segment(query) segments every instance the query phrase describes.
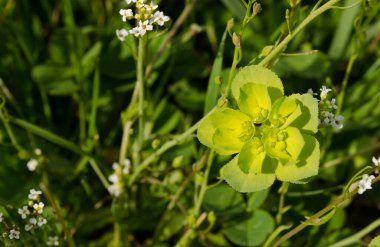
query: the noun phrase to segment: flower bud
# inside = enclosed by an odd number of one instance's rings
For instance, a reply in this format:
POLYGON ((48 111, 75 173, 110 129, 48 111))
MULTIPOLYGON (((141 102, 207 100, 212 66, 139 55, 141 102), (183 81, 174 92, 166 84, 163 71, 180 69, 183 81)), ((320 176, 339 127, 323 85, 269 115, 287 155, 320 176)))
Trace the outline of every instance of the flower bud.
POLYGON ((239 36, 240 35, 237 35, 234 31, 232 39, 234 45, 239 48, 241 47, 241 40, 239 36))

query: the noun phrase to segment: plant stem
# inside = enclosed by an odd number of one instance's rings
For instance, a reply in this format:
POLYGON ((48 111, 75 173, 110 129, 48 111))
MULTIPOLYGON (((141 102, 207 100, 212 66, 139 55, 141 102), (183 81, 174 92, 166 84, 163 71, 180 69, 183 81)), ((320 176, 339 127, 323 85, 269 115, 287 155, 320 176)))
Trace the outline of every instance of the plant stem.
POLYGON ((0 118, 11 141, 11 142, 18 152, 23 151, 22 147, 19 144, 14 134, 12 129, 9 124, 9 118, 5 116, 4 112, 2 108, 6 106, 0 106, 0 118))
POLYGON ((135 181, 141 172, 149 166, 155 159, 168 150, 179 143, 180 143, 190 136, 192 133, 196 131, 201 121, 208 116, 213 112, 214 112, 215 108, 214 108, 200 120, 192 126, 186 131, 180 135, 169 141, 163 144, 159 149, 149 156, 137 167, 136 168, 130 178, 128 185, 132 185, 135 181))
POLYGON ((95 161, 95 160, 91 158, 92 159, 89 159, 90 164, 93 169, 102 183, 106 190, 108 190, 109 186, 109 184, 106 178, 95 161))
POLYGON ((59 136, 40 127, 23 120, 11 117, 9 119, 12 123, 21 127, 49 141, 80 155, 89 156, 91 157, 91 155, 81 149, 80 147, 73 143, 59 136))
POLYGON ((216 153, 212 150, 211 150, 207 160, 206 169, 204 174, 202 183, 200 191, 195 204, 194 211, 194 215, 196 218, 198 217, 200 213, 200 209, 204 198, 205 193, 207 190, 208 180, 209 174, 212 164, 215 154, 216 153))
MULTIPOLYGON (((314 222, 334 208, 335 208, 339 207, 342 203, 349 199, 353 196, 358 192, 358 188, 357 188, 351 192, 344 194, 340 195, 335 201, 324 208, 315 214, 287 233, 276 241, 272 247, 276 247, 280 245, 282 243, 298 233, 309 225, 314 222)), ((372 185, 380 180, 380 176, 377 176, 372 182, 372 185)))
POLYGON ((139 121, 138 144, 138 147, 137 164, 139 164, 141 159, 141 154, 143 145, 144 137, 144 104, 145 83, 144 82, 144 61, 145 56, 146 42, 144 37, 143 37, 139 39, 138 53, 137 70, 137 83, 139 86, 139 105, 138 109, 139 121))
POLYGON ((366 235, 380 226, 380 218, 379 218, 364 228, 360 231, 355 234, 350 236, 350 237, 343 239, 333 244, 328 246, 329 247, 339 247, 350 246, 355 243, 358 243, 362 237, 363 238, 366 235))
POLYGON ((123 164, 123 162, 127 155, 127 151, 129 140, 130 135, 131 133, 131 129, 133 122, 134 121, 126 121, 123 128, 123 133, 120 150, 119 155, 119 164, 123 164))
POLYGON ((152 71, 153 67, 155 63, 164 51, 167 46, 177 32, 180 27, 186 19, 192 10, 197 0, 193 0, 189 1, 186 1, 186 5, 179 17, 177 19, 172 28, 167 34, 165 38, 160 45, 153 57, 150 63, 147 65, 145 73, 146 78, 149 78, 148 77, 152 71))
POLYGON ((96 126, 97 112, 99 95, 100 85, 100 70, 98 66, 95 71, 95 73, 93 83, 92 97, 91 104, 91 109, 89 123, 87 139, 88 141, 87 146, 92 146, 91 143, 93 143, 96 138, 96 131, 97 133, 96 126))
POLYGON ((195 235, 197 226, 199 225, 197 223, 201 217, 200 216, 200 211, 203 200, 208 187, 208 185, 207 187, 209 174, 211 168, 215 153, 214 150, 210 150, 210 152, 208 156, 206 167, 203 178, 199 194, 197 198, 196 199, 193 214, 195 221, 192 223, 190 223, 189 227, 185 233, 175 246, 181 247, 184 246, 188 246, 188 244, 195 235))
POLYGON ((278 211, 276 217, 276 221, 277 225, 280 225, 282 218, 282 216, 284 209, 285 196, 288 190, 289 186, 289 182, 283 182, 281 187, 280 190, 280 197, 278 211))
POLYGON ((264 58, 258 65, 263 66, 268 66, 268 65, 277 55, 283 51, 288 43, 292 40, 294 36, 300 32, 303 29, 312 21, 318 16, 328 10, 332 8, 332 6, 340 1, 341 0, 330 0, 325 4, 318 8, 313 10, 294 30, 293 32, 288 34, 269 54, 269 55, 264 58))
POLYGON ((47 186, 43 183, 41 183, 40 186, 41 189, 44 193, 47 199, 50 203, 55 212, 60 223, 62 227, 65 237, 67 245, 67 246, 71 247, 75 246, 71 235, 71 232, 65 221, 60 209, 60 207, 55 200, 50 192, 50 191, 47 186))
POLYGON ((231 90, 232 82, 232 81, 234 77, 236 68, 241 59, 241 47, 235 46, 233 60, 229 74, 226 90, 225 97, 228 98, 231 90))
POLYGON ((337 102, 338 108, 336 111, 336 115, 337 115, 341 112, 343 105, 345 94, 346 89, 348 82, 349 77, 351 73, 354 63, 356 60, 358 56, 355 52, 350 58, 346 69, 344 78, 342 83, 341 90, 337 98, 337 102))

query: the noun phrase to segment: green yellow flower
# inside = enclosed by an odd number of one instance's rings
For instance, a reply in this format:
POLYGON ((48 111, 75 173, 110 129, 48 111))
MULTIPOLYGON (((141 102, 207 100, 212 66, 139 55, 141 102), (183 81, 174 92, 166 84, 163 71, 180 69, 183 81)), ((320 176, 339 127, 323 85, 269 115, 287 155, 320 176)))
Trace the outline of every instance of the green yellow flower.
POLYGON ((272 185, 276 178, 283 181, 298 183, 303 179, 317 174, 319 165, 319 142, 312 136, 317 132, 318 120, 318 102, 309 94, 294 94, 290 96, 284 96, 282 82, 272 71, 258 66, 249 66, 240 70, 232 83, 232 93, 238 105, 238 110, 227 107, 217 109, 202 121, 198 130, 198 138, 201 143, 215 150, 218 154, 225 155, 237 154, 231 161, 222 168, 222 174, 227 183, 239 192, 252 192, 268 188, 272 185))

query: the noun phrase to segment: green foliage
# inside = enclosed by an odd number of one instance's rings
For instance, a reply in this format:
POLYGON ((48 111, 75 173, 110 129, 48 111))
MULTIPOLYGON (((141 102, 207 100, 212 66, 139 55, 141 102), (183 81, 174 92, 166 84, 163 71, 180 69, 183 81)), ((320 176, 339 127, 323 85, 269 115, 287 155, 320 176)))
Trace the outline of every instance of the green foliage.
POLYGON ((123 21, 119 10, 131 8, 136 15, 136 9, 123 0, 97 1, 83 0, 48 1, 25 1, 5 0, 0 4, 0 246, 44 246, 57 235, 60 246, 197 246, 229 247, 234 246, 378 246, 377 228, 380 224, 377 214, 379 201, 378 168, 371 163, 372 156, 379 157, 380 143, 380 49, 379 42, 380 20, 380 2, 372 0, 279 1, 229 0, 213 1, 177 0, 153 1, 164 14, 170 17, 162 26, 155 24, 147 36, 137 37, 130 33, 121 42, 115 33, 116 29, 130 30, 140 23, 133 20, 123 21), (28 232, 18 210, 29 203, 28 193, 32 188, 42 190, 43 216, 49 220, 43 227, 28 232), (337 109, 330 110, 344 116, 343 128, 337 129, 317 124, 324 120, 321 110, 329 110, 328 104, 317 103, 312 95, 306 93, 310 87, 319 95, 322 84, 331 90, 325 100, 336 99, 337 109), (375 175, 371 189, 357 196, 359 182, 364 174, 375 175), (14 227, 21 232, 19 241, 8 237, 14 227), (28 170, 36 163, 35 171, 28 170))

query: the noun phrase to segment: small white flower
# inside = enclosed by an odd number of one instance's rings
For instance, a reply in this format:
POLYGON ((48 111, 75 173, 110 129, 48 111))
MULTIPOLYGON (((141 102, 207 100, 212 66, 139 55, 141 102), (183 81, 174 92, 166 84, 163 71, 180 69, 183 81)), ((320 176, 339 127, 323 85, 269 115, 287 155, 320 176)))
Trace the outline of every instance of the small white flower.
POLYGON ((327 86, 321 86, 323 87, 319 90, 321 91, 320 96, 321 100, 324 100, 327 96, 328 92, 332 91, 332 89, 328 88, 325 87, 327 86))
POLYGON ((24 208, 20 208, 18 209, 18 213, 20 214, 22 219, 25 219, 27 216, 28 215, 30 214, 30 211, 29 211, 27 206, 22 207, 24 208))
POLYGON ((330 109, 337 109, 336 100, 334 97, 331 101, 329 100, 326 101, 327 104, 330 109))
POLYGON ((47 221, 44 217, 39 216, 38 218, 38 222, 37 223, 39 227, 41 227, 48 222, 47 221))
POLYGON ((121 193, 123 188, 122 187, 120 184, 113 184, 109 186, 108 189, 109 193, 113 196, 118 197, 121 193))
POLYGON ((136 3, 136 0, 126 0, 126 3, 129 4, 133 2, 134 3, 136 3))
POLYGON ((119 13, 122 17, 123 22, 124 22, 128 21, 126 20, 132 18, 134 16, 132 10, 133 9, 120 9, 119 13))
POLYGON ((153 22, 157 23, 159 26, 163 26, 165 23, 166 22, 170 20, 170 19, 167 15, 166 17, 162 11, 156 11, 153 15, 153 22))
POLYGON ((135 37, 139 37, 140 35, 140 27, 138 26, 139 27, 134 27, 133 29, 129 31, 130 33, 131 34, 135 36, 135 37))
POLYGON ((3 213, 0 212, 0 222, 4 221, 3 220, 3 213))
POLYGON ((33 229, 33 225, 30 224, 26 224, 25 227, 25 231, 31 231, 29 230, 33 229))
POLYGON ((34 153, 38 156, 40 156, 42 153, 41 149, 37 148, 35 150, 34 148, 34 153))
POLYGON ((35 159, 34 158, 30 159, 27 163, 27 167, 29 171, 35 171, 35 169, 36 169, 38 165, 38 161, 35 159))
POLYGON ((108 180, 112 183, 117 183, 119 180, 119 178, 117 174, 114 173, 112 174, 108 177, 108 180))
POLYGON ((372 161, 375 166, 379 166, 380 162, 380 156, 377 160, 375 157, 376 156, 373 156, 372 161))
POLYGON ((125 29, 122 29, 118 30, 117 28, 116 33, 116 34, 118 38, 120 41, 124 41, 126 36, 130 33, 125 29))
POLYGON ((38 200, 40 194, 41 196, 42 192, 40 191, 34 190, 36 189, 32 189, 31 188, 30 193, 28 196, 29 199, 34 200, 38 200))
POLYGON ((48 240, 46 244, 49 246, 59 246, 59 240, 58 236, 50 236, 49 235, 48 240))
POLYGON ((29 219, 29 223, 33 226, 37 224, 37 219, 33 217, 29 219))
POLYGON ((44 203, 42 202, 38 202, 40 203, 35 203, 33 206, 33 207, 38 214, 42 214, 44 206, 44 203))
POLYGON ((332 118, 331 123, 331 125, 335 128, 341 129, 342 127, 343 129, 343 124, 341 122, 343 121, 344 117, 341 115, 336 115, 332 118))
POLYGON ((145 35, 146 32, 149 31, 153 30, 153 25, 150 24, 148 20, 147 20, 143 22, 141 21, 139 21, 139 35, 141 36, 145 35))
POLYGON ((366 190, 371 189, 373 188, 371 187, 372 181, 372 180, 376 177, 372 175, 370 176, 369 177, 366 173, 359 182, 358 184, 359 186, 358 194, 363 194, 366 190))
POLYGON ((310 87, 307 92, 309 94, 313 96, 317 95, 317 93, 314 93, 314 92, 310 87))
POLYGON ((10 230, 9 234, 8 238, 9 236, 9 239, 19 239, 20 232, 16 229, 14 228, 10 230))
POLYGON ((124 164, 123 173, 124 174, 129 174, 130 172, 131 161, 129 159, 125 159, 123 163, 124 164))

